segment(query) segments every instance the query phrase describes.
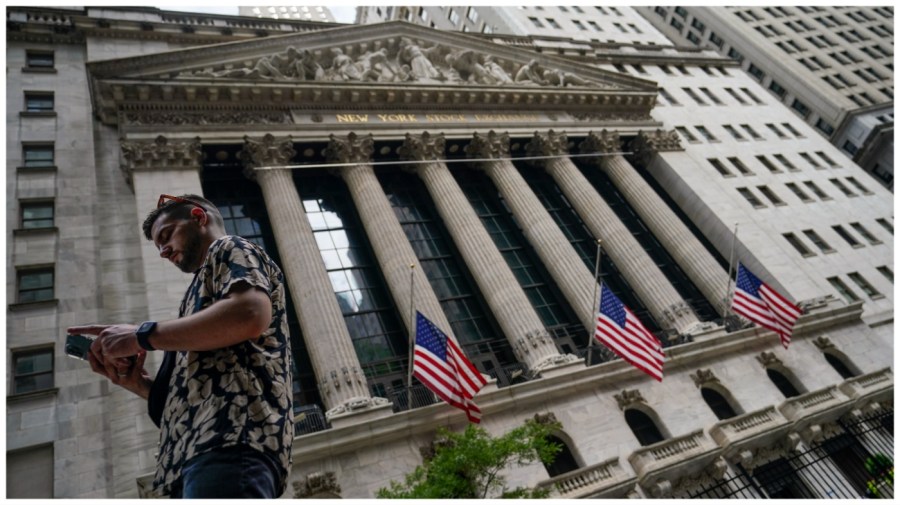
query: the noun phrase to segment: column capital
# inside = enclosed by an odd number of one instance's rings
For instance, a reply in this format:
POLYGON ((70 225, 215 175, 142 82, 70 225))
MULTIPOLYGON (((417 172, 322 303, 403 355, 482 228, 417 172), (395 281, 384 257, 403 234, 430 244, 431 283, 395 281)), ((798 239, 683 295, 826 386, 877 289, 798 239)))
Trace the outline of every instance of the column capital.
POLYGON ((344 163, 371 163, 374 152, 374 139, 371 134, 360 136, 353 132, 351 132, 345 136, 337 136, 333 134, 329 135, 329 142, 324 152, 326 158, 329 162, 344 163))
POLYGON ((465 153, 470 157, 475 158, 508 158, 510 153, 510 142, 508 133, 498 133, 491 129, 487 134, 483 134, 475 132, 473 136, 473 140, 464 148, 465 153))
MULTIPOLYGON (((525 146, 526 152, 528 156, 547 156, 564 155, 568 154, 568 139, 565 132, 557 132, 550 130, 545 133, 535 131, 531 140, 525 146)), ((536 164, 546 165, 546 161, 535 161, 536 164)))
MULTIPOLYGON (((588 136, 585 141, 580 144, 579 148, 582 153, 619 153, 622 149, 622 142, 618 132, 612 132, 604 129, 598 133, 591 132, 588 136)), ((602 157, 591 160, 595 162, 601 162, 602 157)))
POLYGON ((254 181, 256 174, 255 168, 273 166, 286 165, 296 154, 291 136, 277 138, 268 133, 259 140, 244 136, 244 146, 237 156, 245 163, 244 175, 254 181))
POLYGON ((659 152, 676 151, 683 151, 684 149, 680 142, 680 138, 674 130, 666 132, 660 129, 651 132, 641 131, 630 144, 630 149, 633 153, 632 158, 641 165, 646 166, 649 164, 655 154, 659 152))
POLYGON ((128 184, 132 185, 132 175, 134 171, 161 169, 170 169, 201 170, 203 157, 200 138, 196 137, 190 140, 171 141, 166 137, 161 135, 152 141, 146 140, 136 141, 120 139, 120 149, 125 162, 121 167, 125 173, 128 184))
POLYGON ((426 131, 421 134, 417 135, 409 133, 406 134, 404 142, 398 150, 398 154, 405 159, 420 161, 432 161, 443 160, 445 157, 445 138, 443 134, 432 135, 426 131))

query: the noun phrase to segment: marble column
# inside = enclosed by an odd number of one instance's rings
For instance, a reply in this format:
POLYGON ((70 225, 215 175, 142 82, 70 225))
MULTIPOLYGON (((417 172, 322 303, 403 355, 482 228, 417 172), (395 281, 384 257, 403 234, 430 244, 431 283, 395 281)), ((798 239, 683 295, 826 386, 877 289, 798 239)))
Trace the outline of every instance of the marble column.
MULTIPOLYGON (((580 146, 581 153, 601 152, 609 155, 596 158, 599 166, 603 169, 660 242, 720 315, 725 315, 726 311, 723 296, 728 277, 726 272, 682 221, 647 182, 621 154, 611 154, 621 152, 621 141, 617 133, 604 130, 598 134, 591 133, 580 146)), ((661 150, 681 150, 677 135, 659 131, 649 134, 642 132, 636 141, 640 155, 650 158, 661 150)))
POLYGON ((491 131, 486 136, 475 132, 473 140, 465 149, 466 153, 474 158, 495 160, 477 164, 491 179, 502 195, 526 237, 555 281, 568 302, 586 328, 593 328, 595 324, 595 287, 594 272, 588 269, 559 227, 509 159, 509 136, 491 131))
POLYGON ((434 323, 450 337, 456 339, 438 300, 375 174, 371 163, 374 142, 371 135, 362 138, 351 132, 348 136, 339 137, 332 134, 325 155, 330 162, 354 165, 341 166, 337 169, 346 183, 389 289, 408 330, 414 331, 414 323, 411 318, 412 310, 417 310, 434 323), (414 266, 412 272, 414 286, 411 286, 410 264, 414 266), (411 287, 414 291, 415 298, 411 306, 411 287))
POLYGON ((260 184, 282 261, 282 266, 316 376, 321 396, 327 410, 326 415, 333 425, 361 422, 360 417, 378 417, 392 413, 388 400, 371 396, 350 336, 290 170, 271 168, 286 165, 295 154, 290 137, 277 139, 268 133, 261 139, 246 138, 241 156, 247 166, 246 174, 260 184))
POLYGON ((408 134, 399 154, 409 159, 431 162, 417 165, 417 173, 424 181, 441 217, 485 298, 488 305, 510 343, 519 360, 525 364, 533 376, 560 365, 576 361, 574 356, 560 354, 520 285, 444 162, 444 136, 431 136, 427 132, 421 135, 408 134))
MULTIPOLYGON (((700 322, 691 308, 680 296, 665 276, 610 207, 597 192, 588 180, 568 157, 563 156, 546 160, 544 166, 594 236, 602 240, 604 254, 608 254, 659 324, 664 328, 685 333, 700 322)), ((536 133, 526 148, 529 154, 535 156, 563 155, 567 153, 567 136, 563 133, 556 133, 551 130, 548 134, 536 133)))

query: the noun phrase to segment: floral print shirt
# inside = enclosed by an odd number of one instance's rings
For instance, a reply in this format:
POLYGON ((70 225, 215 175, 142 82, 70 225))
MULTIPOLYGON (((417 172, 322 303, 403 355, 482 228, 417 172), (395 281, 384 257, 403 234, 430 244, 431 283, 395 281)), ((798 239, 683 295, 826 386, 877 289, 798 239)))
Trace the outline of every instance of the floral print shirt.
POLYGON ((214 449, 238 445, 245 445, 267 454, 280 471, 281 493, 285 491, 287 474, 291 464, 291 449, 293 435, 292 387, 289 332, 285 308, 284 278, 280 269, 260 247, 240 237, 224 236, 211 243, 205 262, 195 275, 182 303, 179 318, 193 314, 222 299, 235 284, 243 282, 267 292, 272 304, 272 320, 269 327, 259 338, 216 350, 168 352, 157 381, 165 382, 163 371, 167 361, 173 363, 167 389, 161 383, 151 391, 151 418, 155 392, 157 404, 166 395, 160 421, 160 439, 157 469, 152 488, 163 494, 169 494, 173 483, 180 478, 183 465, 192 458, 214 449))

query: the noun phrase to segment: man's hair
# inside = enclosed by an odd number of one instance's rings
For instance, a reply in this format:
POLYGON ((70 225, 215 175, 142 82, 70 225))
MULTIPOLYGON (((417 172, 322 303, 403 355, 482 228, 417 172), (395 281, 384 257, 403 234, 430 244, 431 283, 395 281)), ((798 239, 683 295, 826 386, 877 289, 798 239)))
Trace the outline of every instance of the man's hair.
POLYGON ((190 219, 190 213, 193 208, 199 206, 191 202, 196 202, 206 212, 210 219, 211 224, 224 229, 224 221, 220 212, 214 204, 201 196, 193 194, 184 194, 177 197, 187 200, 190 200, 190 202, 182 202, 175 200, 169 200, 164 203, 162 207, 157 208, 148 213, 142 226, 145 237, 149 240, 153 240, 151 232, 154 223, 163 215, 183 220, 190 219))

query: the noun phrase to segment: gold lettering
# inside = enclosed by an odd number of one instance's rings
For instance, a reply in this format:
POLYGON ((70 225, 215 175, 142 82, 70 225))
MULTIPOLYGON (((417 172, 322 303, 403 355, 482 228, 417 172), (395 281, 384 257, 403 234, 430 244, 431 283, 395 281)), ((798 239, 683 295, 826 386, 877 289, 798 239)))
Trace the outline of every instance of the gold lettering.
POLYGON ((451 122, 455 121, 462 122, 466 121, 465 115, 461 114, 427 114, 426 117, 426 121, 433 122, 451 122))
POLYGON ((419 122, 415 115, 409 114, 378 114, 379 119, 383 122, 398 122, 402 123, 413 122, 419 122))
POLYGON ((336 120, 343 123, 346 122, 353 123, 368 122, 368 114, 363 115, 351 114, 336 114, 336 120))

